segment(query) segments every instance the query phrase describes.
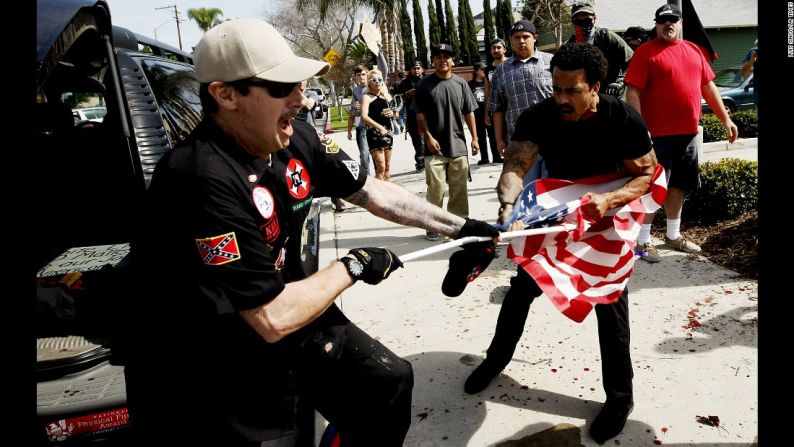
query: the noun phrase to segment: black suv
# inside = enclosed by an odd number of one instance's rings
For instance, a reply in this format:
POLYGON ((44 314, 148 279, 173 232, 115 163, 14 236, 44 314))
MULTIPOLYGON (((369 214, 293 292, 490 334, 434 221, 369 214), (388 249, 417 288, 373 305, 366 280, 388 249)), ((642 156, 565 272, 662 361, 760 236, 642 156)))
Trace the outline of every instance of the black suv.
POLYGON ((37 315, 35 326, 37 341, 37 414, 41 437, 35 441, 52 445, 64 443, 82 444, 91 440, 122 441, 127 421, 123 366, 114 358, 114 345, 124 313, 121 300, 116 299, 122 287, 117 280, 128 251, 129 236, 140 211, 139 203, 158 160, 196 126, 202 117, 191 54, 111 25, 109 6, 103 0, 37 0, 37 86, 34 151, 37 172, 36 227, 37 315), (106 108, 106 116, 95 120, 75 120, 76 112, 87 107, 106 108))

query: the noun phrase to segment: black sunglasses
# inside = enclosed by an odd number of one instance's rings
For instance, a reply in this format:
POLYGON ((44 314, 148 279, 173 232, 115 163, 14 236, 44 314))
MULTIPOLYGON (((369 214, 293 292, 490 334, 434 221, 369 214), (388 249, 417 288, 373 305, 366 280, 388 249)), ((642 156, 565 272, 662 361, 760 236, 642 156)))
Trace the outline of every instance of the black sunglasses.
POLYGON ((240 81, 236 81, 243 85, 261 87, 267 89, 270 95, 274 98, 283 98, 289 96, 298 85, 301 82, 289 83, 283 83, 258 79, 248 79, 240 81))
POLYGON ((575 19, 571 22, 576 25, 581 26, 589 26, 594 24, 594 19, 592 18, 585 18, 583 19, 575 19))
POLYGON ((663 24, 667 22, 673 23, 677 23, 680 19, 679 17, 673 16, 665 16, 667 17, 662 17, 655 20, 656 24, 663 24))

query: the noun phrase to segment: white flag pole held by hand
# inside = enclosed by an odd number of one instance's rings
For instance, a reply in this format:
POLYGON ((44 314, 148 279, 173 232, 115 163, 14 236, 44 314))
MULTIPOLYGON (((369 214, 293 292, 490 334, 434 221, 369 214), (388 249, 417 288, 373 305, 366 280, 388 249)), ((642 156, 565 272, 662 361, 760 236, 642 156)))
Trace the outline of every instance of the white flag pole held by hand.
MULTIPOLYGON (((477 242, 484 242, 493 239, 486 236, 469 236, 439 245, 408 253, 398 257, 402 262, 406 262, 414 260, 467 244, 477 242)), ((576 225, 567 224, 563 225, 558 225, 550 227, 506 232, 500 234, 500 239, 504 241, 515 238, 533 235, 557 233, 576 229, 576 225)))

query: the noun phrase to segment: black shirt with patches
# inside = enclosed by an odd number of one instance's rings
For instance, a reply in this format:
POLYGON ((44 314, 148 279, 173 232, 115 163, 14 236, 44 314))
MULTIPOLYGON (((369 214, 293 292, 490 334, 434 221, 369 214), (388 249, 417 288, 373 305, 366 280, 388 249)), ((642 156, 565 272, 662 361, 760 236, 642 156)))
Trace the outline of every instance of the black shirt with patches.
POLYGON ((300 264, 302 229, 314 197, 346 197, 363 188, 367 174, 330 139, 322 140, 310 125, 293 120, 294 134, 288 147, 272 154, 270 162, 249 154, 217 128, 212 122, 205 119, 184 143, 166 155, 158 162, 146 199, 145 217, 131 247, 131 259, 136 278, 138 295, 130 310, 134 328, 127 387, 140 400, 173 402, 213 425, 213 430, 231 432, 245 439, 262 439, 273 426, 289 425, 291 398, 291 352, 310 331, 298 331, 276 343, 268 343, 241 318, 238 312, 265 304, 282 292, 286 283, 307 277, 300 264), (176 367, 185 376, 166 384, 160 374, 165 365, 176 367))
POLYGON ((608 95, 599 94, 599 101, 596 114, 590 118, 569 122, 563 121, 553 97, 546 98, 521 114, 517 121, 511 141, 530 141, 538 145, 540 155, 544 159, 550 177, 571 180, 609 173, 623 168, 623 161, 635 159, 647 154, 653 147, 645 122, 637 111, 615 97, 608 95))

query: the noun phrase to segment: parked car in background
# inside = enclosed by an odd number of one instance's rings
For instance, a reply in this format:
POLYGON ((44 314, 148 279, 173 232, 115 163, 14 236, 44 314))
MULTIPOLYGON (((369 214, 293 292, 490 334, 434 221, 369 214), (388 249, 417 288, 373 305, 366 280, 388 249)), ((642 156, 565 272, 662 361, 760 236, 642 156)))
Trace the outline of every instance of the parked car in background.
POLYGON ((311 87, 307 87, 306 90, 310 90, 316 93, 319 98, 313 110, 314 116, 316 118, 323 118, 324 114, 328 109, 327 97, 324 92, 321 88, 311 87))
POLYGON ((76 124, 82 121, 89 121, 94 122, 101 123, 107 113, 106 107, 89 107, 85 108, 74 109, 72 111, 75 123, 76 124))
MULTIPOLYGON (((755 108, 755 104, 753 72, 745 79, 741 74, 741 67, 733 67, 717 72, 713 81, 719 90, 725 107, 730 114, 743 110, 751 109, 755 108)), ((701 99, 702 113, 712 113, 711 109, 704 99, 701 99)))

